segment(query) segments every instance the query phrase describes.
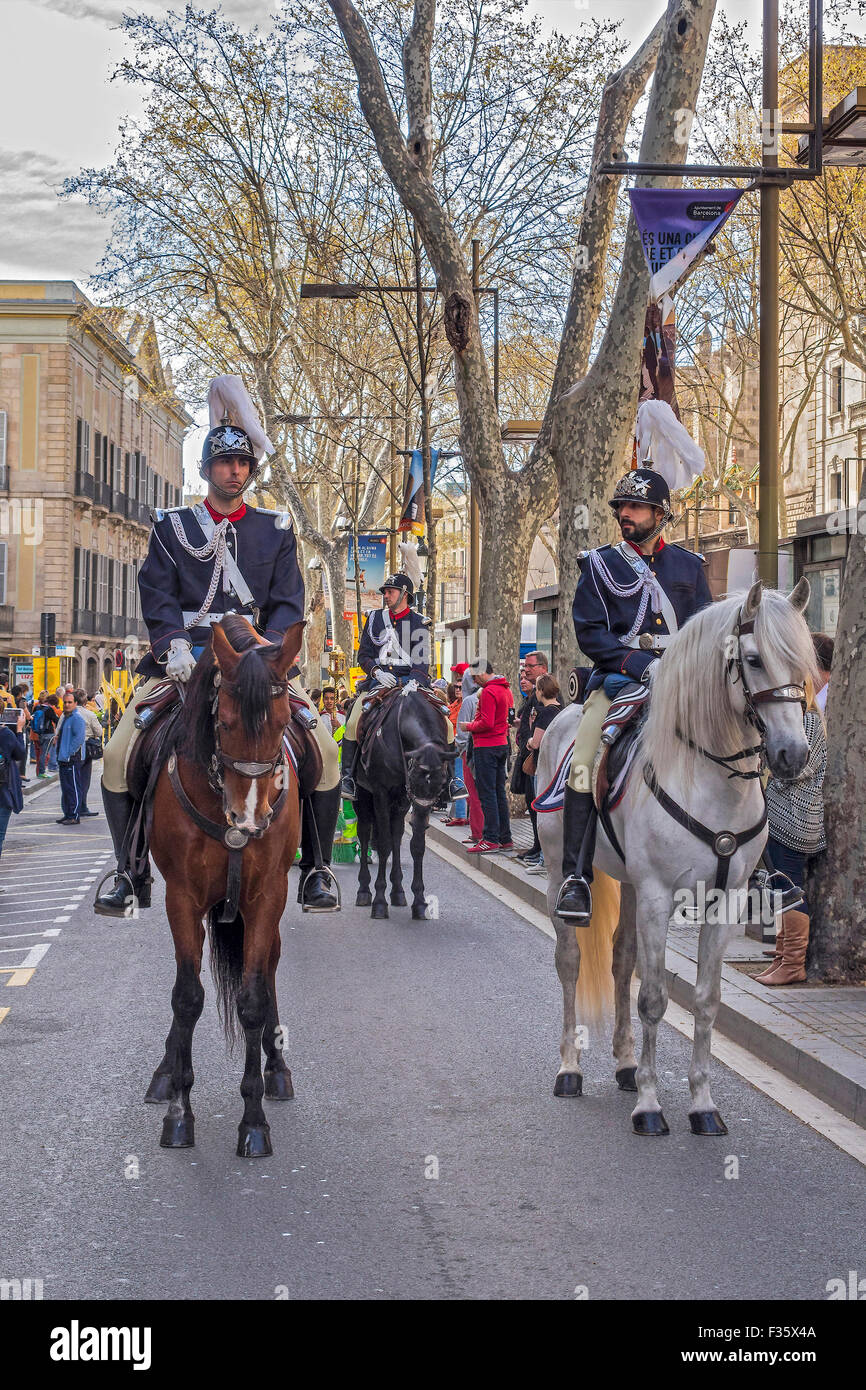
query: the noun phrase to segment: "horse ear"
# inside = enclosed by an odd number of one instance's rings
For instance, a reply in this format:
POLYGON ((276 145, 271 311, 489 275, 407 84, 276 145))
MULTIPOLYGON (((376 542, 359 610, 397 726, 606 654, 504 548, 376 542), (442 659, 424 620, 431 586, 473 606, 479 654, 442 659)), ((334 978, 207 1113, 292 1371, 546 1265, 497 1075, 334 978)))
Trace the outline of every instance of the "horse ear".
POLYGON ((761 580, 757 580, 751 587, 741 608, 740 616, 742 621, 750 621, 755 617, 762 598, 762 584, 761 580))
POLYGON ((271 666, 282 680, 296 662, 301 651, 303 640, 303 632, 306 625, 305 621, 301 620, 294 624, 285 632, 280 647, 279 653, 271 659, 271 666))
POLYGON ((811 587, 807 577, 804 574, 800 579, 795 587, 788 596, 788 600, 800 613, 804 612, 808 605, 811 591, 811 587))
POLYGON ((212 625, 213 643, 213 652, 220 670, 231 680, 239 663, 240 656, 231 645, 221 625, 217 623, 212 625))

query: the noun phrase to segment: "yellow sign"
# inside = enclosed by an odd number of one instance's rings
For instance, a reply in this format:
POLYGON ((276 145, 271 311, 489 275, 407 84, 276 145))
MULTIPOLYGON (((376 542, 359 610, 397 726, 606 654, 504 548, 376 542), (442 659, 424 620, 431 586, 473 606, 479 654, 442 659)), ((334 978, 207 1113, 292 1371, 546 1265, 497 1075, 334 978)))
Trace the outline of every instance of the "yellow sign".
POLYGON ((362 667, 351 667, 349 672, 350 682, 350 688, 353 695, 355 693, 358 682, 367 679, 367 674, 362 667))
POLYGON ((21 681, 31 684, 37 697, 44 689, 53 694, 61 684, 60 665, 60 657, 45 657, 38 655, 13 654, 9 657, 12 684, 21 681))

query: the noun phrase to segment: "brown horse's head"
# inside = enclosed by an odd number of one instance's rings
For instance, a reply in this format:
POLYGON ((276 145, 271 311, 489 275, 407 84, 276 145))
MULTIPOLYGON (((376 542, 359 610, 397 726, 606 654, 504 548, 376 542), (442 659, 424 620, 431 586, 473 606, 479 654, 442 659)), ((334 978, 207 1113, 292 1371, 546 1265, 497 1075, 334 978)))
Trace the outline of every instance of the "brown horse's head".
POLYGON ((264 832, 273 816, 269 796, 280 765, 283 732, 291 717, 286 675, 300 653, 304 623, 300 621, 287 630, 280 645, 263 642, 247 620, 238 615, 229 615, 213 627, 213 664, 210 685, 216 696, 216 708, 212 716, 215 733, 215 753, 223 783, 223 805, 228 823, 257 837, 264 832))

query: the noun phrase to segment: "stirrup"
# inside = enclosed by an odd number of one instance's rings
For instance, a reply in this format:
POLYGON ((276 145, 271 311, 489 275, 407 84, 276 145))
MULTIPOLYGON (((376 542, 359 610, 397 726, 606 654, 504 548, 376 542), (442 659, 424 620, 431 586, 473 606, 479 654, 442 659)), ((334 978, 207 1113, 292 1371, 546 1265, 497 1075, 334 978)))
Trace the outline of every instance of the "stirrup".
MULTIPOLYGON (((97 887, 93 909, 95 915, 105 915, 113 917, 132 918, 136 917, 140 905, 134 882, 128 871, 112 868, 100 881, 97 887), (123 903, 118 902, 116 906, 107 906, 99 902, 103 886, 110 879, 115 879, 113 892, 120 888, 121 883, 125 882, 129 888, 129 897, 124 897, 123 903)), ((147 885, 149 890, 149 879, 147 885)))
POLYGON ((450 800, 464 799, 468 797, 468 790, 462 780, 455 777, 450 780, 448 793, 450 800))
POLYGON ((592 916, 592 897, 590 885, 585 878, 575 875, 571 875, 562 882, 554 909, 555 914, 567 921, 573 921, 576 926, 588 926, 592 916), (583 900, 582 904, 563 907, 563 898, 575 890, 579 889, 583 900))
POLYGON ((805 903, 805 894, 782 870, 774 870, 772 873, 760 867, 751 880, 760 892, 763 906, 765 894, 769 898, 769 912, 796 910, 805 903))
POLYGON ((313 866, 302 880, 300 887, 300 894, 299 898, 303 912, 312 912, 327 913, 340 911, 342 904, 340 887, 337 879, 331 867, 324 864, 320 866, 313 866), (310 878, 314 874, 323 874, 328 878, 333 886, 336 903, 335 907, 318 907, 305 901, 306 886, 310 878))
POLYGON ((357 786, 353 775, 349 774, 344 774, 341 780, 341 796, 346 799, 353 801, 357 799, 357 786))

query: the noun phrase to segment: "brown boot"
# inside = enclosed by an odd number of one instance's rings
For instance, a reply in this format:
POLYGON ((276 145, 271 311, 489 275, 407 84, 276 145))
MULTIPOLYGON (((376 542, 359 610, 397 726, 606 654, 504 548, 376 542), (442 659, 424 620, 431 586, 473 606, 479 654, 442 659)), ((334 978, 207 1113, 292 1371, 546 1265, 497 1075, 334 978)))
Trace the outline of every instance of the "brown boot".
POLYGON ((809 938, 809 919, 806 914, 796 910, 789 910, 784 916, 785 929, 783 961, 774 971, 759 978, 763 984, 772 986, 787 985, 806 980, 805 959, 809 938))
MULTIPOLYGON (((786 914, 782 914, 778 919, 775 947, 770 964, 764 970, 753 978, 763 980, 781 965, 784 957, 785 918, 786 914)), ((762 954, 770 955, 769 950, 762 954)))

